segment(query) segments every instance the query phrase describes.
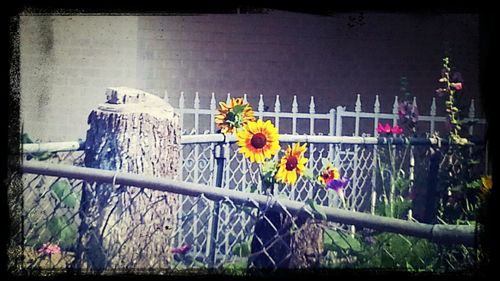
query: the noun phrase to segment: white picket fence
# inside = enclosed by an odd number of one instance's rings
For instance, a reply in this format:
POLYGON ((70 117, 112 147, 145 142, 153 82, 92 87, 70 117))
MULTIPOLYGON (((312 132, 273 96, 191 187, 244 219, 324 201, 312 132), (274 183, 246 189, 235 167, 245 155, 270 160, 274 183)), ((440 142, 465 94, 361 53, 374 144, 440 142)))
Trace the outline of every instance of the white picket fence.
MULTIPOLYGON (((278 128, 280 133, 289 134, 297 134, 298 120, 305 120, 309 121, 309 135, 331 135, 339 136, 346 135, 343 124, 350 118, 354 118, 354 131, 350 135, 354 136, 367 135, 377 136, 376 128, 379 121, 387 122, 391 120, 393 125, 397 124, 398 118, 398 108, 399 104, 397 95, 394 98, 392 113, 384 113, 380 112, 380 106, 379 95, 376 95, 372 112, 362 111, 361 97, 358 93, 355 103, 355 111, 347 111, 345 106, 339 106, 333 107, 326 113, 317 113, 315 109, 315 104, 314 97, 311 95, 309 106, 309 112, 298 112, 299 106, 295 95, 291 105, 291 111, 282 111, 281 103, 278 95, 276 95, 274 106, 274 111, 265 111, 263 95, 261 93, 258 103, 257 108, 254 108, 256 117, 264 119, 270 119, 274 121, 274 125, 278 128), (322 131, 316 132, 315 123, 319 120, 325 120, 329 123, 327 128, 321 127, 322 131), (287 119, 291 120, 291 131, 283 131, 284 127, 280 128, 280 122, 287 119), (361 121, 372 124, 370 130, 360 132, 360 127, 361 121)), ((179 102, 176 110, 180 115, 182 127, 187 134, 197 134, 202 133, 200 125, 200 121, 205 117, 210 117, 210 127, 205 130, 208 133, 215 133, 217 129, 213 121, 214 117, 217 112, 218 102, 215 98, 215 93, 211 92, 211 98, 208 107, 204 108, 200 106, 199 92, 195 92, 193 107, 187 107, 185 101, 184 92, 180 92, 179 102), (192 128, 185 127, 184 121, 188 116, 193 116, 192 128)), ((437 116, 436 111, 436 100, 434 97, 428 115, 419 114, 418 123, 422 124, 428 123, 428 126, 420 126, 428 129, 419 133, 433 133, 436 129, 436 124, 446 122, 446 116, 437 116)), ((468 117, 463 121, 476 121, 477 123, 469 127, 469 134, 473 135, 475 126, 487 124, 485 119, 476 118, 475 102, 472 98, 469 108, 468 117)), ((166 90, 163 92, 165 101, 169 102, 169 97, 166 90)), ((226 102, 230 102, 231 94, 227 94, 226 102)), ((247 94, 243 94, 244 101, 247 101, 247 94)), ((412 103, 417 104, 416 97, 412 103)), ((446 132, 441 132, 442 136, 446 132)))

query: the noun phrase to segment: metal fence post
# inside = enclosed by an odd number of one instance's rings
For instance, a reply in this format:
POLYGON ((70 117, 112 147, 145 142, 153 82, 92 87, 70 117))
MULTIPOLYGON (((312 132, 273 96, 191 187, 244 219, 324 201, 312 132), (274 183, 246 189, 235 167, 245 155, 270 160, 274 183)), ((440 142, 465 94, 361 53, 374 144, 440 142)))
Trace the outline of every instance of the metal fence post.
MULTIPOLYGON (((214 200, 214 205, 213 218, 211 228, 211 232, 210 239, 214 242, 209 245, 210 249, 209 250, 209 264, 213 267, 215 267, 216 261, 216 257, 215 253, 218 236, 218 223, 220 208, 220 202, 214 200)), ((224 171, 224 164, 225 158, 224 143, 226 142, 221 142, 215 146, 214 154, 216 169, 215 188, 222 188, 222 182, 224 171)))
POLYGON ((439 170, 439 166, 441 159, 441 153, 434 148, 431 148, 430 164, 429 167, 428 181, 426 193, 426 198, 423 223, 433 223, 436 221, 437 209, 438 180, 439 170))

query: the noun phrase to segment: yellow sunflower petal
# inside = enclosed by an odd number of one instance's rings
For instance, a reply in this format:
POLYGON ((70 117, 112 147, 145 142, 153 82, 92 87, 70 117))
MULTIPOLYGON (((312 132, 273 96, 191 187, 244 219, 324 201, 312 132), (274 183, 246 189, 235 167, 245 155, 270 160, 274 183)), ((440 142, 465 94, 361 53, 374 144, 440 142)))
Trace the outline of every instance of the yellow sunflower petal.
POLYGON ((263 150, 263 151, 265 158, 271 158, 272 156, 271 150, 269 149, 265 150, 263 150))
POLYGON ((282 181, 283 173, 284 170, 282 166, 280 166, 277 172, 276 177, 276 178, 278 181, 282 181))
POLYGON ((294 171, 290 171, 286 174, 288 174, 288 178, 287 182, 291 184, 291 185, 295 184, 295 183, 297 179, 297 173, 294 171))
POLYGON ((305 157, 301 157, 298 162, 300 164, 306 165, 305 164, 307 163, 308 159, 308 158, 305 157))
POLYGON ((250 122, 247 124, 247 128, 250 133, 254 134, 258 133, 258 123, 252 122, 250 122))
POLYGON ((323 177, 322 176, 318 176, 317 178, 318 182, 322 185, 325 185, 325 181, 323 177))
POLYGON ((260 152, 256 152, 258 153, 254 153, 255 161, 257 163, 261 163, 263 162, 263 158, 260 152))

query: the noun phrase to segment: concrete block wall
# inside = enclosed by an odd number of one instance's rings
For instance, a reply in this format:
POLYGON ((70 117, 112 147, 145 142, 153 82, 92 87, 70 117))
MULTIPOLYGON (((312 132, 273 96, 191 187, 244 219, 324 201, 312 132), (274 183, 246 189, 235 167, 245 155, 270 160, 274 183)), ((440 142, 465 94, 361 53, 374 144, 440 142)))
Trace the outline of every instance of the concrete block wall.
MULTIPOLYGON (((365 13, 338 14, 329 17, 281 11, 271 11, 266 14, 220 14, 149 16, 46 16, 22 16, 20 29, 22 117, 25 131, 44 141, 57 141, 84 138, 87 127, 86 119, 91 109, 104 100, 104 89, 109 86, 125 86, 141 88, 163 97, 164 89, 168 91, 171 103, 177 107, 180 90, 185 92, 187 106, 191 106, 195 91, 199 91, 202 107, 207 107, 211 92, 215 92, 218 99, 224 99, 228 91, 234 96, 249 95, 249 101, 256 107, 259 94, 264 94, 266 105, 273 109, 275 95, 279 94, 283 111, 290 111, 293 95, 297 95, 300 112, 307 112, 311 95, 315 96, 316 112, 328 112, 330 108, 342 105, 353 111, 356 94, 362 94, 362 110, 373 110, 374 95, 380 94, 381 111, 391 111, 394 95, 400 95, 400 77, 408 77, 410 91, 417 97, 421 112, 428 113, 440 73, 441 63, 445 48, 450 48, 454 66, 464 77, 466 101, 479 98, 478 65, 478 19, 477 15, 399 14, 365 13)), ((438 99, 438 112, 444 112, 444 99, 438 99)))
MULTIPOLYGON (((440 75, 441 63, 445 48, 450 47, 454 66, 461 71, 466 83, 466 95, 478 99, 478 18, 473 15, 418 15, 367 13, 340 14, 329 17, 272 10, 269 14, 247 14, 153 17, 139 17, 139 85, 162 96, 164 89, 168 90, 170 99, 175 105, 180 91, 184 91, 187 103, 191 104, 194 92, 199 91, 202 104, 208 104, 210 92, 215 92, 219 99, 223 99, 228 92, 238 96, 247 93, 250 97, 250 101, 256 103, 259 93, 267 97, 266 104, 273 108, 275 95, 279 93, 282 107, 290 110, 293 94, 298 96, 300 111, 307 111, 311 94, 316 97, 317 112, 326 112, 332 107, 343 104, 350 110, 354 109, 355 94, 362 94, 364 110, 372 110, 375 94, 381 95, 381 111, 391 111, 394 95, 400 95, 400 77, 407 76, 410 90, 416 96, 423 112, 427 114, 440 75)), ((438 101, 438 111, 445 109, 438 101)))
POLYGON ((20 16, 20 27, 21 117, 24 130, 36 139, 44 141, 59 141, 83 139, 88 128, 87 121, 88 114, 100 103, 106 102, 104 94, 106 87, 125 85, 136 87, 137 27, 137 17, 117 16, 112 17, 96 16, 20 16))

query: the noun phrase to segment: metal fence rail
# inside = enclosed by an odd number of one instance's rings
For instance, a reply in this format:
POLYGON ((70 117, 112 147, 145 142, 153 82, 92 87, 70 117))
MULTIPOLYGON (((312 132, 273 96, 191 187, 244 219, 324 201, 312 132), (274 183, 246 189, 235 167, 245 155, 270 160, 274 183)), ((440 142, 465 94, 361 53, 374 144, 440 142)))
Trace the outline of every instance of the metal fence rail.
MULTIPOLYGON (((439 140, 436 138, 415 138, 387 137, 332 136, 296 135, 280 134, 279 139, 282 142, 297 142, 316 143, 339 144, 355 144, 362 145, 369 144, 373 145, 377 144, 381 145, 390 143, 396 145, 406 144, 417 145, 430 145, 437 144, 439 140)), ((43 143, 30 143, 21 145, 22 152, 26 154, 48 152, 75 151, 84 150, 85 141, 80 140, 78 141, 57 142, 43 143)), ((214 134, 205 134, 203 135, 185 135, 181 136, 181 145, 215 143, 233 143, 237 141, 234 135, 214 134)), ((480 144, 477 140, 475 143, 480 144)))
POLYGON ((32 161, 22 164, 22 172, 27 173, 84 180, 90 182, 113 183, 117 185, 133 186, 166 192, 170 192, 195 197, 201 196, 212 201, 229 201, 235 205, 252 205, 256 208, 263 209, 270 206, 279 205, 293 214, 300 212, 308 212, 311 216, 321 219, 320 213, 324 213, 329 221, 359 226, 387 232, 392 232, 429 239, 441 243, 456 243, 468 246, 476 246, 475 238, 476 232, 475 226, 465 225, 431 225, 399 219, 343 210, 338 208, 318 206, 319 211, 315 212, 306 209, 307 204, 282 198, 278 199, 271 195, 266 196, 261 194, 251 193, 225 189, 211 188, 205 185, 126 173, 89 168, 60 165, 32 161))

